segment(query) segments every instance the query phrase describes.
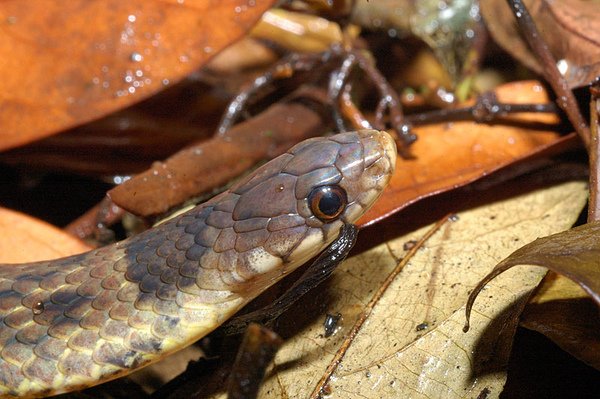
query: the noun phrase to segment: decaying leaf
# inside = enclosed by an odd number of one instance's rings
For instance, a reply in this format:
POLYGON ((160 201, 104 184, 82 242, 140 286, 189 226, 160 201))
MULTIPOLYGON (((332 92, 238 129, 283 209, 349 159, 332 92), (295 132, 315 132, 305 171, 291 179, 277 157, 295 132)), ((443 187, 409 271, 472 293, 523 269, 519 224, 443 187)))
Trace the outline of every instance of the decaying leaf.
MULTIPOLYGON (((600 2, 596 0, 561 0, 557 1, 539 0, 524 0, 539 30, 541 37, 548 45, 554 56, 559 63, 559 67, 571 88, 581 87, 593 81, 600 73, 600 34, 597 28, 597 22, 600 18, 600 2)), ((504 49, 521 62, 538 73, 542 73, 543 67, 532 54, 518 31, 512 11, 505 0, 489 0, 480 2, 481 12, 488 28, 493 37, 504 49)))
POLYGON ((520 321, 520 325, 538 332, 548 337, 564 350, 575 357, 600 370, 600 319, 597 306, 579 285, 563 276, 550 272, 546 277, 541 287, 525 308, 520 321))
POLYGON ((14 147, 104 115, 132 104, 179 80, 206 62, 220 50, 246 33, 274 1, 217 0, 155 1, 82 0, 61 2, 7 0, 0 2, 0 19, 3 28, 0 37, 0 53, 4 55, 0 68, 2 75, 0 104, 1 148, 5 149, 14 147))
POLYGON ((379 246, 347 261, 334 273, 327 313, 342 313, 341 329, 331 338, 324 338, 323 318, 317 317, 286 342, 276 357, 274 368, 268 375, 260 397, 306 397, 328 392, 332 398, 444 397, 448 398, 475 397, 483 391, 496 398, 504 385, 505 375, 501 368, 509 352, 512 333, 519 309, 512 306, 523 301, 545 272, 542 268, 529 268, 493 282, 487 289, 474 317, 472 330, 465 335, 462 331, 464 304, 471 289, 501 259, 516 248, 540 235, 566 229, 575 221, 586 200, 586 185, 574 181, 460 213, 442 225, 416 252, 414 256, 406 259, 400 272, 381 296, 355 335, 349 337, 348 333, 363 313, 367 304, 406 254, 405 244, 420 239, 431 226, 379 246), (343 347, 347 351, 341 359, 335 356, 343 347), (325 372, 330 365, 333 373, 329 379, 325 372))
MULTIPOLYGON (((511 115, 507 124, 481 124, 469 121, 436 124, 419 127, 414 129, 419 138, 411 147, 411 153, 414 157, 400 162, 385 194, 378 202, 360 221, 366 224, 381 219, 425 197, 450 190, 467 184, 502 168, 527 158, 565 148, 575 142, 573 136, 560 136, 556 131, 557 117, 553 114, 541 114, 517 114, 511 115), (546 127, 535 126, 536 123, 546 127)), ((509 83, 498 88, 495 92, 499 100, 507 103, 536 104, 549 102, 547 94, 539 82, 531 81, 509 83)))
POLYGON ((485 285, 500 274, 517 265, 532 265, 543 266, 576 282, 600 306, 600 242, 599 238, 600 232, 600 222, 595 221, 572 229, 548 236, 536 239, 535 241, 520 248, 498 264, 489 274, 484 277, 471 294, 467 306, 467 318, 475 300, 485 285))

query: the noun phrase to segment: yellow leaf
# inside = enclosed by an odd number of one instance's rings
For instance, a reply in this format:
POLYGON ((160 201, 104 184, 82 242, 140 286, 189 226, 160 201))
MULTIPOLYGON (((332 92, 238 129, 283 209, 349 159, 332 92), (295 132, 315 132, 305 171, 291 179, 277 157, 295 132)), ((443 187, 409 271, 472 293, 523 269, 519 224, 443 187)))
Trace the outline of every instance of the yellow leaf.
POLYGON ((496 264, 514 250, 538 237, 567 229, 574 223, 586 200, 586 185, 580 182, 571 182, 501 201, 461 213, 433 228, 429 226, 351 258, 337 270, 329 287, 332 297, 326 312, 342 314, 341 328, 335 336, 324 338, 323 317, 313 317, 312 322, 285 343, 276 357, 274 369, 266 378, 261 397, 309 397, 327 393, 333 398, 355 398, 440 397, 449 398, 476 397, 484 391, 488 397, 498 397, 505 381, 505 374, 502 368, 510 351, 514 329, 522 305, 546 271, 542 268, 532 267, 512 271, 491 282, 475 306, 471 331, 463 334, 464 305, 470 291, 496 264), (415 252, 414 256, 408 257, 403 244, 423 237, 428 230, 433 233, 415 252), (398 266, 402 269, 384 290, 386 278, 398 266), (364 322, 351 334, 354 325, 360 320, 364 322), (370 300, 374 306, 369 310, 370 300))

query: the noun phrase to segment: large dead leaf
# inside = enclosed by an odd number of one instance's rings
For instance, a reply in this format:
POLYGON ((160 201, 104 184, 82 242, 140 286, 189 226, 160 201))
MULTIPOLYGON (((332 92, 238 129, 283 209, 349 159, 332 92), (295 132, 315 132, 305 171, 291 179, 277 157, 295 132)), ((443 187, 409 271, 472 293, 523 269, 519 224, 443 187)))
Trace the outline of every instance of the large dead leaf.
POLYGON ((91 248, 78 239, 42 221, 30 217, 21 213, 12 211, 4 208, 0 208, 0 255, 0 263, 19 263, 53 259, 87 251, 91 248))
MULTIPOLYGON (((556 1, 540 0, 524 0, 538 28, 541 39, 546 42, 557 61, 560 69, 571 88, 580 87, 590 83, 600 74, 600 32, 597 28, 597 24, 600 17, 600 2, 596 0, 560 0, 556 1)), ((543 74, 543 67, 532 53, 518 31, 513 13, 506 1, 500 0, 489 0, 480 2, 481 11, 487 26, 493 37, 506 51, 537 73, 543 74)))
POLYGON ((542 268, 531 268, 496 279, 486 288, 485 295, 477 305, 472 330, 465 335, 462 331, 464 316, 464 304, 470 291, 495 264, 513 250, 539 236, 566 229, 575 221, 586 200, 586 185, 576 182, 563 184, 460 213, 439 226, 412 257, 407 255, 404 244, 420 239, 432 226, 396 239, 350 259, 335 273, 330 286, 332 296, 327 312, 343 314, 342 325, 337 334, 329 338, 323 336, 323 318, 317 317, 296 335, 286 342, 276 357, 274 369, 267 378, 261 397, 307 397, 312 393, 330 393, 330 397, 351 398, 442 397, 449 398, 474 397, 485 392, 488 397, 498 397, 506 377, 502 369, 490 367, 504 364, 509 351, 512 332, 519 311, 512 306, 523 301, 545 272, 542 268), (403 267, 368 313, 367 306, 388 276, 400 263, 403 267), (365 321, 353 334, 348 335, 361 315, 365 321))
POLYGON ((243 0, 152 0, 148 1, 90 0, 74 0, 61 2, 5 0, 0 3, 0 19, 3 23, 0 38, 0 71, 2 75, 0 86, 0 136, 3 149, 14 147, 101 116, 141 100, 197 69, 220 50, 246 33, 273 2, 268 0, 251 1, 243 0))
POLYGON ((481 281, 470 296, 467 308, 470 312, 470 307, 486 284, 512 267, 520 265, 532 265, 543 266, 576 282, 600 306, 600 239, 600 221, 594 221, 575 228, 548 236, 539 238, 513 252, 501 262, 487 275, 481 281))
MULTIPOLYGON (((411 153, 414 157, 410 159, 399 159, 396 171, 385 194, 371 210, 361 219, 362 223, 367 224, 389 215, 422 198, 462 186, 509 165, 530 157, 562 149, 574 143, 574 136, 561 137, 556 131, 558 120, 555 114, 513 114, 506 123, 484 124, 467 121, 435 124, 414 128, 419 138, 411 147, 411 153), (536 123, 548 126, 541 129, 536 123)), ((498 88, 495 92, 500 102, 528 104, 549 102, 547 94, 539 82, 525 81, 506 84, 498 88)))
POLYGON ((589 297, 574 289, 571 284, 559 280, 549 287, 545 286, 544 295, 538 295, 529 307, 526 325, 543 333, 575 356, 600 369, 598 354, 600 350, 600 342, 598 310, 591 300, 600 306, 600 243, 598 239, 600 232, 600 222, 592 222, 576 228, 538 239, 514 252, 495 267, 478 285, 470 296, 467 308, 468 313, 483 286, 500 274, 517 265, 537 265, 546 267, 578 284, 589 297))

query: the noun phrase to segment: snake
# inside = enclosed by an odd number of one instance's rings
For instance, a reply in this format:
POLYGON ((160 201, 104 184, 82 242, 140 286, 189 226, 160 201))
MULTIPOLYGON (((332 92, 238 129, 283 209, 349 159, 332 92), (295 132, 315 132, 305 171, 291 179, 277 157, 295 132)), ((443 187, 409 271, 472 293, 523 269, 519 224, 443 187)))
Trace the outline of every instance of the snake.
POLYGON ((361 130, 305 140, 257 169, 220 194, 182 214, 130 238, 85 253, 54 260, 22 264, 0 265, 0 397, 42 397, 89 387, 130 373, 189 345, 213 331, 264 290, 321 252, 335 240, 344 224, 354 222, 367 211, 380 196, 393 174, 397 154, 394 139, 385 131, 361 130))

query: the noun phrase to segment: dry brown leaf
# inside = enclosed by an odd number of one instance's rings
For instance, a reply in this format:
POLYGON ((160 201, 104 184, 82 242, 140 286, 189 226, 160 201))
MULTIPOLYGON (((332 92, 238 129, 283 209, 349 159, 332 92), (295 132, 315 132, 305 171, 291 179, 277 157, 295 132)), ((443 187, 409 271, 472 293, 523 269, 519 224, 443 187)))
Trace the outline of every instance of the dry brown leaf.
POLYGON ((583 290, 580 286, 567 278, 551 272, 545 279, 540 289, 530 301, 525 309, 521 318, 520 324, 525 327, 539 332, 549 338, 564 350, 588 364, 600 370, 600 319, 597 307, 592 300, 583 290))
POLYGON ((582 289, 578 290, 562 279, 553 281, 552 285, 543 286, 542 290, 534 299, 528 309, 525 325, 546 335, 564 349, 585 362, 599 369, 600 337, 598 310, 593 301, 600 306, 600 247, 598 239, 600 232, 600 222, 592 222, 563 232, 541 238, 517 250, 497 265, 478 285, 470 296, 467 312, 479 293, 480 288, 500 274, 517 265, 537 265, 546 267, 556 273, 563 275, 579 285, 582 289))
MULTIPOLYGON (((600 2, 596 0, 560 0, 556 1, 540 0, 524 0, 538 28, 541 37, 548 45, 551 51, 558 62, 568 83, 571 88, 581 87, 593 81, 600 73, 600 32, 596 26, 600 17, 600 2)), ((504 49, 521 62, 541 75, 544 68, 532 54, 528 46, 521 37, 516 26, 515 19, 507 2, 503 0, 481 1, 480 8, 487 26, 493 37, 504 49)))
POLYGON ((92 249, 78 239, 47 223, 18 212, 12 211, 4 208, 0 208, 0 252, 0 263, 21 263, 52 259, 84 252, 92 249))
POLYGON ((515 251, 496 265, 493 270, 482 279, 471 294, 467 306, 467 320, 473 303, 485 285, 498 276, 515 266, 524 265, 532 265, 543 266, 572 280, 581 286, 586 293, 600 306, 600 242, 598 238, 600 234, 600 221, 595 221, 577 227, 548 236, 543 236, 515 251))
POLYGON ((308 397, 310 393, 321 388, 333 398, 375 397, 379 398, 406 397, 443 397, 448 398, 475 397, 484 390, 491 397, 498 397, 506 377, 501 368, 481 374, 483 364, 499 366, 506 360, 510 347, 512 332, 518 312, 510 306, 523 301, 545 272, 539 267, 528 268, 493 281, 486 289, 484 298, 477 304, 471 332, 463 335, 464 304, 471 289, 501 259, 515 249, 539 236, 566 229, 575 221, 586 200, 586 184, 579 182, 570 182, 460 213, 441 227, 408 262, 383 294, 357 335, 344 344, 348 333, 386 277, 406 254, 403 244, 421 238, 431 226, 396 239, 350 259, 335 273, 330 286, 332 296, 328 312, 343 314, 342 328, 332 338, 323 337, 323 318, 316 318, 295 336, 286 342, 276 357, 274 369, 268 375, 260 397, 308 397), (333 365, 333 377, 323 386, 318 385, 335 354, 343 344, 349 348, 341 361, 333 365), (504 341, 499 341, 498 331, 504 331, 504 341))
MULTIPOLYGON (((511 114, 510 124, 481 124, 468 121, 436 124, 419 127, 414 129, 419 138, 410 148, 413 159, 399 159, 395 173, 384 195, 368 213, 359 221, 364 225, 385 217, 425 197, 456 188, 467 184, 502 168, 546 151, 557 151, 574 144, 574 136, 560 137, 554 124, 559 123, 556 114, 511 114), (519 123, 548 124, 547 128, 519 125, 519 123)), ((533 81, 512 82, 498 88, 495 92, 499 100, 508 103, 549 103, 548 95, 539 82, 533 81)))
POLYGON ((273 2, 269 0, 250 1, 242 0, 169 0, 131 1, 109 0, 74 0, 62 2, 5 0, 0 3, 0 19, 3 23, 0 38, 0 52, 3 56, 0 68, 3 77, 0 84, 0 125, 1 149, 11 148, 101 116, 139 101, 197 69, 223 48, 245 34, 273 2))

